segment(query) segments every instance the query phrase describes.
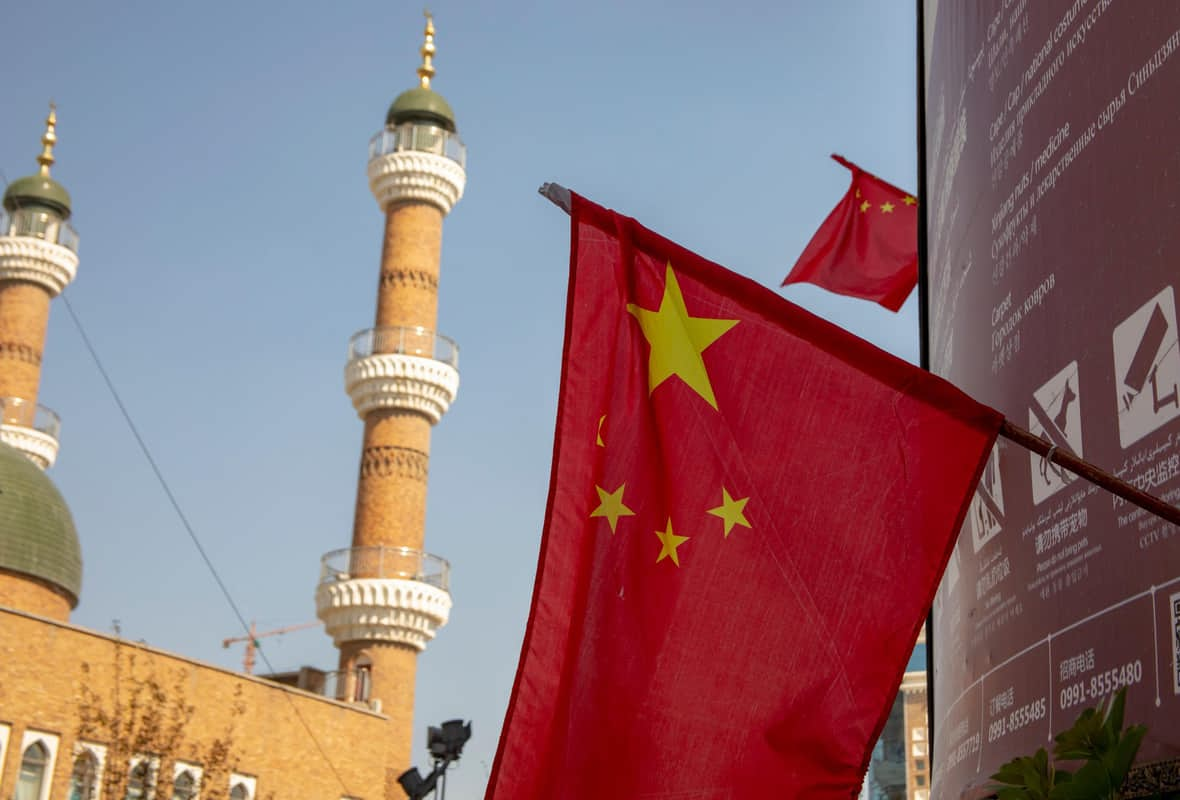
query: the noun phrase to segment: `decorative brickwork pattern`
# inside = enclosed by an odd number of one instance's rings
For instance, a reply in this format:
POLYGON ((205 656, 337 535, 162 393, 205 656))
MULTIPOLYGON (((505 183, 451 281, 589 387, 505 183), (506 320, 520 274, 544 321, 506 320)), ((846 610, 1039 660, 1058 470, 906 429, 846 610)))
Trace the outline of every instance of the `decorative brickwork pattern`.
POLYGON ((407 269, 382 270, 379 285, 381 289, 399 288, 419 291, 438 292, 438 276, 426 271, 407 269))
POLYGON ((28 345, 14 342, 0 342, 0 359, 19 361, 28 364, 39 367, 42 362, 42 355, 40 351, 28 345))
POLYGON ((376 446, 363 448, 360 472, 360 478, 396 476, 424 483, 428 480, 429 457, 426 453, 408 448, 393 446, 376 446))
POLYGON ((0 396, 21 398, 30 402, 36 402, 39 387, 41 359, 48 323, 51 295, 43 285, 18 280, 0 280, 0 359, 5 360, 0 371, 0 396))

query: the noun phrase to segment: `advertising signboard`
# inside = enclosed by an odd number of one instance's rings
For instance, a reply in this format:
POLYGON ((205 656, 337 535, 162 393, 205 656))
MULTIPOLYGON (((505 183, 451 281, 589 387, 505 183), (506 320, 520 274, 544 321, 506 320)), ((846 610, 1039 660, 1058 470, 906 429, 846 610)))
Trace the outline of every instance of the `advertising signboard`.
MULTIPOLYGON (((1023 427, 1174 504, 1180 501, 1180 351, 1177 333, 1177 295, 1180 290, 1180 3, 1109 0, 954 2, 926 0, 924 10, 928 347, 930 368, 1023 427)), ((1127 686, 1127 722, 1149 726, 1136 781, 1180 782, 1180 530, 1005 440, 999 440, 979 485, 934 606, 934 798, 978 795, 1000 763, 1046 746, 1086 708, 1127 686)))

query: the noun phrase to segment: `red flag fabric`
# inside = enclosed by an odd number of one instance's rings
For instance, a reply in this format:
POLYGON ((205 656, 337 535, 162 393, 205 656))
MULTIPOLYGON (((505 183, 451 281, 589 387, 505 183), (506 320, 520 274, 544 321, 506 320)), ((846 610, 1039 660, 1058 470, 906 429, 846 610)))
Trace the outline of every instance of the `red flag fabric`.
POLYGON ((805 282, 814 284, 836 293, 874 301, 893 311, 898 311, 917 283, 917 200, 911 195, 873 175, 840 156, 833 154, 832 158, 852 172, 851 184, 845 196, 823 222, 782 284, 805 282))
POLYGON ((554 458, 546 519, 528 629, 487 795, 488 800, 847 798, 855 795, 983 464, 1002 420, 959 390, 610 211, 573 194, 571 273, 554 458))

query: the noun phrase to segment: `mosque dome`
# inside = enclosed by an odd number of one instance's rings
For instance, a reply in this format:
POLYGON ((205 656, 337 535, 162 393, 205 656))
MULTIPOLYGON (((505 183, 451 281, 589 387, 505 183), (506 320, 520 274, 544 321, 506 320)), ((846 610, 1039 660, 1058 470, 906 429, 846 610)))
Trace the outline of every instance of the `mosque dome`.
POLYGON ((73 519, 62 495, 49 477, 18 450, 0 443, 0 569, 29 576, 51 585, 69 597, 71 607, 76 607, 81 588, 82 572, 81 550, 73 519))

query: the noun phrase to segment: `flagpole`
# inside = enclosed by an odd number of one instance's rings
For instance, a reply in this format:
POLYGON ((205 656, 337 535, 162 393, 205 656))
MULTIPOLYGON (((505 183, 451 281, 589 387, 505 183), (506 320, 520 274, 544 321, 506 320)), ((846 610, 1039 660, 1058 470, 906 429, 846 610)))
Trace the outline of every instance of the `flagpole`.
POLYGON ((1005 419, 1000 430, 1000 435, 1062 467, 1121 498, 1174 524, 1180 525, 1180 509, 1144 491, 1066 450, 1062 449, 1043 438, 1035 435, 1005 419))
MULTIPOLYGON (((916 129, 917 159, 917 196, 919 200, 917 222, 917 245, 919 346, 920 368, 930 371, 929 349, 928 247, 927 198, 925 83, 925 33, 924 0, 915 0, 916 18, 916 129)), ((934 770, 933 745, 935 739, 934 672, 934 653, 935 645, 933 607, 927 611, 924 646, 926 686, 928 761, 931 776, 934 770)))
POLYGON ((568 214, 572 213, 572 202, 569 190, 559 184, 552 182, 545 182, 539 187, 538 192, 540 194, 563 210, 568 214))

